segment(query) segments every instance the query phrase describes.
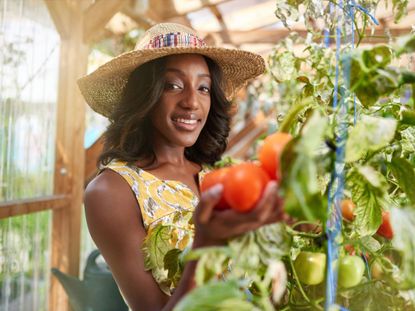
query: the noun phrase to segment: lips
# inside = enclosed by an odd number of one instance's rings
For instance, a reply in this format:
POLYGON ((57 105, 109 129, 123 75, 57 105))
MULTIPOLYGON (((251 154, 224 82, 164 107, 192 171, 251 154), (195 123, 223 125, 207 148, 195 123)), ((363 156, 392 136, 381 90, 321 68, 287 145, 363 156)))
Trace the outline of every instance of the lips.
POLYGON ((177 114, 173 115, 172 120, 174 125, 178 130, 191 131, 195 130, 198 126, 201 121, 202 120, 195 115, 197 114, 177 114))

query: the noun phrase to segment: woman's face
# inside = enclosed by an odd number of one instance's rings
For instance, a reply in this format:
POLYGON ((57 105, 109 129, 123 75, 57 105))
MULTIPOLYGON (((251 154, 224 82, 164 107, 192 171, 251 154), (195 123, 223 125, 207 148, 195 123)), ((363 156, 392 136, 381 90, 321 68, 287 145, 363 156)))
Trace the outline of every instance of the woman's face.
POLYGON ((165 83, 163 92, 159 102, 152 113, 151 118, 154 129, 154 139, 172 146, 190 147, 195 143, 207 119, 211 103, 211 80, 209 70, 206 61, 201 55, 193 54, 184 54, 168 56, 166 64, 165 83))

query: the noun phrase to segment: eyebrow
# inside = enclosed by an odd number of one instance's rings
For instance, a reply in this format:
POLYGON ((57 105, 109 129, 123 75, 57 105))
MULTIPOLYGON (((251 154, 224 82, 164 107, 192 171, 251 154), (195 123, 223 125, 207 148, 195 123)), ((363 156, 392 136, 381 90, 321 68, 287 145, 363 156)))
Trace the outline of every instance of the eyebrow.
MULTIPOLYGON (((174 72, 179 74, 183 76, 186 74, 181 70, 176 68, 166 68, 166 72, 174 72)), ((211 78, 210 74, 202 73, 198 74, 198 77, 206 77, 210 79, 211 78)))

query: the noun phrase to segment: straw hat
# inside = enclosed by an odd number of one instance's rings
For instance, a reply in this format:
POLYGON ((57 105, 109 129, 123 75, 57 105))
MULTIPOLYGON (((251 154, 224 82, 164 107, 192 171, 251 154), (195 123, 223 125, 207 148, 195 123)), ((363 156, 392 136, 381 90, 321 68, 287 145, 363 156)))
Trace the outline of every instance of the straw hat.
POLYGON ((173 23, 160 23, 147 30, 143 37, 137 43, 133 51, 122 54, 106 63, 90 74, 78 80, 79 87, 88 104, 97 112, 107 117, 111 115, 114 108, 120 101, 129 76, 138 66, 155 59, 174 54, 196 53, 207 56, 216 62, 222 69, 225 83, 224 90, 228 99, 232 98, 236 91, 242 87, 249 80, 263 73, 265 69, 264 59, 259 55, 241 50, 207 46, 202 39, 198 37, 194 30, 182 25, 173 23))

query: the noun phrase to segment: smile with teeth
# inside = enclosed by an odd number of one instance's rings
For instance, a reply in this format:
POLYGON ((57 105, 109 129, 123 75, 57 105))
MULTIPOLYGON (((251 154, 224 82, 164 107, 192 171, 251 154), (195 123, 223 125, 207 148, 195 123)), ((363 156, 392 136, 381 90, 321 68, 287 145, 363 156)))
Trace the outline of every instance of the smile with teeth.
POLYGON ((199 121, 198 120, 192 119, 187 119, 180 118, 176 119, 173 119, 173 121, 180 123, 191 124, 195 124, 199 121))

